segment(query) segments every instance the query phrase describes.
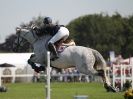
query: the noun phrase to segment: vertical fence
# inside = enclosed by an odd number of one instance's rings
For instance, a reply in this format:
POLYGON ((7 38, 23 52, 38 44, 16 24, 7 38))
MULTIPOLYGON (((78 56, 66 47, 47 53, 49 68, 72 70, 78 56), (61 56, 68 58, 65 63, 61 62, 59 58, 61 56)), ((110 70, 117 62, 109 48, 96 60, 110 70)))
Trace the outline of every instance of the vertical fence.
POLYGON ((113 86, 116 87, 117 85, 121 85, 120 86, 121 91, 123 88, 123 86, 127 80, 131 81, 132 89, 133 87, 133 65, 127 65, 122 64, 118 65, 113 65, 113 86))

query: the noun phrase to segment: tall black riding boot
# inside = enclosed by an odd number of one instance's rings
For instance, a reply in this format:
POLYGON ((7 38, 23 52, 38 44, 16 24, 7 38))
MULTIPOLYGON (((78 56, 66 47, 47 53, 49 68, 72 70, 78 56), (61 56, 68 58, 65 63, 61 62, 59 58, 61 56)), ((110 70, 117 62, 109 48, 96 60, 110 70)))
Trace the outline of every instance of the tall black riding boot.
POLYGON ((54 56, 53 60, 59 58, 58 53, 54 45, 55 44, 50 43, 49 42, 48 47, 50 51, 51 52, 52 52, 54 56))

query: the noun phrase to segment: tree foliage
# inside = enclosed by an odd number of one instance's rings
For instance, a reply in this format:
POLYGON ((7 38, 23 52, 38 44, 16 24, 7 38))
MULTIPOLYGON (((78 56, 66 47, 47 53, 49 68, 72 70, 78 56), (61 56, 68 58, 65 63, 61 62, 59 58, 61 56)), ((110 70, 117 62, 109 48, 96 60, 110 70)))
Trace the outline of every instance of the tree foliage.
MULTIPOLYGON (((13 46, 14 40, 15 40, 17 36, 16 33, 14 33, 12 34, 6 38, 4 43, 0 44, 0 51, 3 52, 13 52, 13 46)), ((17 26, 22 28, 29 27, 30 27, 35 24, 37 26, 41 26, 43 21, 43 17, 41 16, 36 17, 38 18, 33 18, 30 22, 26 23, 21 23, 20 26, 17 26)), ((32 52, 33 47, 27 42, 26 41, 25 45, 19 48, 18 52, 32 52)))
POLYGON ((100 14, 88 15, 82 16, 70 22, 67 26, 69 29, 71 33, 72 38, 74 38, 77 44, 80 45, 90 47, 95 49, 102 53, 103 56, 107 58, 109 55, 109 51, 115 51, 117 55, 118 54, 122 54, 124 57, 128 57, 133 55, 133 20, 133 16, 127 17, 123 17, 118 13, 117 13, 113 15, 112 16, 100 14))

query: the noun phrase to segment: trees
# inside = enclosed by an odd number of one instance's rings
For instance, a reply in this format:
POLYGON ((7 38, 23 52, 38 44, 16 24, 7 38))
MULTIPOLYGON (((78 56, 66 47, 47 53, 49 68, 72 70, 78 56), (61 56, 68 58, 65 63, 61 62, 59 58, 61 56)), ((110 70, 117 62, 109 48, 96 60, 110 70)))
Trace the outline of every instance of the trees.
POLYGON ((17 35, 14 34, 10 35, 10 36, 6 38, 5 42, 2 44, 0 44, 0 51, 3 52, 12 52, 12 45, 14 41, 14 39, 17 37, 15 36, 17 35))
MULTIPOLYGON (((16 37, 16 33, 15 33, 13 34, 12 34, 6 38, 5 42, 1 44, 0 45, 0 51, 3 52, 13 52, 13 47, 12 49, 14 41, 16 37)), ((21 23, 19 27, 23 27, 22 28, 26 27, 30 27, 34 24, 36 24, 36 26, 38 26, 42 25, 43 19, 43 17, 39 16, 37 18, 33 18, 29 23, 21 23)), ((33 48, 32 47, 27 41, 24 46, 19 48, 19 51, 17 52, 31 52, 33 48)))
POLYGON ((116 52, 116 54, 122 54, 122 56, 127 57, 133 55, 133 34, 133 16, 127 17, 126 18, 121 16, 119 13, 117 13, 113 15, 112 16, 100 14, 88 15, 82 16, 70 22, 67 26, 69 29, 72 35, 71 35, 75 40, 78 45, 88 46, 92 48, 96 49, 101 52, 103 56, 107 58, 110 50, 111 52, 112 50, 116 52))

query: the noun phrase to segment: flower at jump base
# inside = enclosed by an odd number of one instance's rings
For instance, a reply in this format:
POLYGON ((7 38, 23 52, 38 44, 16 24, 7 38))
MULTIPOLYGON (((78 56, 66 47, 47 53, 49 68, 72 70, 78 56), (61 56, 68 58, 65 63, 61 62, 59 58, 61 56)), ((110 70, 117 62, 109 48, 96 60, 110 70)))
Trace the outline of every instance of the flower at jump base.
POLYGON ((133 99, 133 89, 129 88, 129 89, 125 91, 124 96, 125 99, 133 99))

